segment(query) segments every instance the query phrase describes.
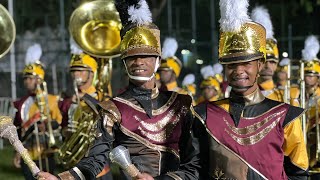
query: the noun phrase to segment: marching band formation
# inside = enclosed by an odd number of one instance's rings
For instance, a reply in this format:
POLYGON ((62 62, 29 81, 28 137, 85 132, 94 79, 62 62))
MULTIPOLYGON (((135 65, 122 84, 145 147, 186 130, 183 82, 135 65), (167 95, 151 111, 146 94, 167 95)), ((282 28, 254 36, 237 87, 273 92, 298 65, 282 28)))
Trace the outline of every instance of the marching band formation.
MULTIPOLYGON (((298 68, 294 69, 291 59, 280 59, 271 19, 267 9, 261 6, 254 7, 249 17, 248 9, 249 5, 248 0, 220 0, 220 17, 219 63, 203 66, 200 71, 203 80, 197 86, 195 74, 187 74, 184 78, 180 77, 183 64, 175 54, 178 48, 178 42, 171 36, 160 43, 160 30, 152 21, 152 15, 146 0, 95 0, 83 4, 72 13, 70 24, 70 48, 72 57, 69 64, 69 70, 74 88, 72 97, 64 98, 49 94, 45 80, 45 69, 41 62, 42 49, 38 43, 28 48, 25 58, 26 65, 23 71, 23 80, 27 95, 14 102, 16 112, 13 122, 17 129, 19 139, 41 171, 35 174, 29 168, 29 162, 25 162, 17 151, 14 158, 14 165, 22 170, 25 179, 60 179, 64 180, 81 179, 136 179, 141 180, 164 179, 210 179, 245 180, 270 179, 274 180, 295 179, 320 179, 320 128, 319 124, 320 88, 320 62, 317 57, 320 47, 317 37, 312 35, 306 38, 298 68), (111 88, 112 69, 112 60, 121 60, 129 79, 129 84, 121 94, 113 96, 111 88), (64 171, 54 175, 57 166, 62 166, 64 171), (178 84, 178 78, 183 79, 181 88, 178 84)), ((4 8, 0 6, 1 18, 7 21, 1 28, 8 32, 9 39, 1 39, 1 57, 8 52, 15 38, 15 24, 4 8)))

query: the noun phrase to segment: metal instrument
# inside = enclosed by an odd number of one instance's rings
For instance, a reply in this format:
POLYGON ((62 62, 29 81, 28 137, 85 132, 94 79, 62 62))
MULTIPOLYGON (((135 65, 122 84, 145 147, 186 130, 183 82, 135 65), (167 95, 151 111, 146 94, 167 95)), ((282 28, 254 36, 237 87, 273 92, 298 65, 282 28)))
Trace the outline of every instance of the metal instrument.
MULTIPOLYGON (((95 58, 98 64, 96 90, 99 92, 103 93, 102 98, 98 96, 99 101, 112 96, 111 86, 112 58, 120 55, 119 47, 121 39, 120 37, 121 21, 118 13, 115 7, 113 0, 95 0, 97 1, 85 2, 73 12, 70 19, 69 28, 70 33, 77 45, 87 53, 95 58)), ((87 106, 80 106, 78 102, 78 106, 73 113, 73 122, 77 127, 75 132, 64 143, 61 147, 59 153, 59 158, 62 164, 66 167, 72 167, 84 157, 95 137, 96 133, 94 127, 96 123, 92 110, 87 106)))
POLYGON ((88 54, 92 56, 97 58, 98 66, 99 66, 97 74, 98 74, 97 79, 98 78, 97 90, 103 92, 104 97, 112 97, 111 85, 112 63, 112 58, 116 57, 120 55, 120 41, 121 43, 120 31, 122 26, 119 14, 116 9, 113 0, 95 0, 97 1, 85 2, 72 13, 69 24, 69 30, 71 35, 78 46, 82 49, 88 54))
POLYGON ((37 103, 40 111, 40 116, 41 122, 46 122, 48 131, 49 140, 48 144, 49 148, 51 148, 55 147, 56 143, 53 133, 52 124, 52 120, 51 118, 49 104, 48 99, 48 95, 47 86, 45 81, 39 79, 41 82, 40 81, 37 85, 37 91, 36 95, 37 99, 37 103))
POLYGON ((82 108, 77 108, 75 113, 76 115, 79 119, 75 119, 79 121, 77 127, 76 132, 73 133, 67 141, 66 140, 60 148, 59 153, 59 159, 62 165, 68 168, 70 168, 77 164, 86 154, 91 144, 95 139, 96 132, 94 129, 95 123, 96 125, 96 120, 94 119, 93 114, 90 110, 89 107, 80 107, 82 108))
POLYGON ((309 99, 309 102, 311 99, 312 103, 313 104, 309 103, 308 112, 307 133, 308 142, 307 147, 308 147, 309 163, 310 167, 309 172, 312 174, 316 174, 320 173, 320 140, 319 113, 319 103, 320 97, 316 97, 314 96, 309 99))
POLYGON ((76 110, 80 105, 80 99, 78 87, 78 84, 82 82, 82 78, 76 78, 78 79, 74 79, 73 84, 75 94, 76 98, 76 104, 73 103, 71 104, 69 109, 68 110, 68 121, 67 134, 65 134, 65 138, 68 139, 71 134, 75 132, 76 132, 77 127, 79 122, 75 120, 74 115, 76 111, 76 110))
POLYGON ((110 161, 117 164, 128 173, 131 177, 135 177, 139 174, 140 174, 139 170, 132 164, 130 157, 129 151, 125 147, 120 145, 113 149, 109 154, 110 161))
MULTIPOLYGON (((320 132, 319 121, 319 108, 318 101, 319 103, 319 99, 318 97, 315 103, 316 103, 316 117, 315 121, 316 135, 316 162, 319 163, 320 161, 320 134, 319 130, 320 132)), ((320 172, 320 168, 318 168, 318 173, 320 172)))
POLYGON ((60 142, 62 141, 59 127, 58 129, 54 131, 52 127, 52 122, 49 105, 48 96, 48 92, 46 82, 41 79, 38 79, 39 82, 37 83, 36 96, 37 101, 36 102, 38 106, 40 113, 40 122, 46 124, 46 127, 47 131, 45 132, 40 132, 39 127, 37 123, 34 123, 35 131, 34 135, 35 134, 37 149, 39 156, 39 166, 42 171, 43 167, 41 159, 45 159, 45 166, 47 170, 49 166, 47 155, 50 154, 54 153, 58 151, 58 142, 62 143, 60 142), (46 149, 42 151, 41 142, 40 144, 40 139, 43 139, 45 142, 46 149))
POLYGON ((319 102, 320 98, 315 95, 312 96, 307 99, 306 94, 306 87, 304 78, 305 74, 304 73, 305 63, 304 61, 300 61, 301 64, 300 69, 300 106, 305 109, 307 109, 306 114, 305 112, 302 116, 302 128, 304 135, 304 139, 307 146, 307 148, 309 159, 309 167, 310 165, 309 173, 312 174, 316 174, 320 173, 320 133, 319 120, 320 122, 319 115, 320 111, 319 110, 319 102), (308 104, 305 104, 307 100, 308 104))
POLYGON ((290 62, 287 66, 287 81, 284 88, 284 96, 283 98, 285 103, 286 103, 290 104, 291 102, 290 90, 291 84, 290 79, 291 81, 291 64, 290 62))
POLYGON ((105 58, 101 58, 99 59, 98 60, 98 68, 97 73, 98 80, 96 86, 97 90, 103 93, 103 97, 112 97, 111 81, 112 69, 112 60, 110 59, 105 58))
POLYGON ((2 58, 10 49, 14 42, 16 35, 16 30, 14 22, 8 11, 7 11, 5 7, 4 7, 0 4, 0 45, 0 58, 2 58))
MULTIPOLYGON (((300 61, 300 92, 300 107, 304 109, 306 108, 306 104, 305 99, 306 101, 305 94, 305 88, 304 71, 304 61, 300 61)), ((306 113, 303 113, 302 118, 302 130, 304 135, 304 139, 307 145, 307 138, 306 134, 307 132, 306 128, 307 124, 306 119, 306 113)))
POLYGON ((98 0, 84 3, 73 12, 70 19, 69 25, 69 29, 70 33, 75 41, 79 46, 82 49, 87 53, 95 57, 106 58, 106 57, 111 58, 119 54, 119 47, 121 39, 120 37, 121 21, 118 13, 112 0, 98 0))

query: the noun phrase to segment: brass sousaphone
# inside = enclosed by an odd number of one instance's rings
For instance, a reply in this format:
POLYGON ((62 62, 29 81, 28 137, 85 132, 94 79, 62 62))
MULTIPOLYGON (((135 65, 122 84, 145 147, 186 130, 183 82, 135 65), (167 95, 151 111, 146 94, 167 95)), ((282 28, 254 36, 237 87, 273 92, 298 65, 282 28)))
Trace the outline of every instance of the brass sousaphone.
MULTIPOLYGON (((98 66, 98 73, 97 71, 98 83, 96 86, 97 90, 103 92, 103 97, 111 96, 111 77, 112 63, 111 58, 116 57, 120 55, 120 41, 121 43, 120 31, 122 26, 121 21, 113 0, 98 0, 94 1, 86 2, 76 9, 71 16, 69 26, 70 33, 77 45, 88 54, 92 56, 97 60, 98 66)), ((73 167, 80 159, 84 157, 87 152, 90 145, 95 138, 95 131, 93 131, 96 121, 94 120, 93 113, 75 113, 74 117, 81 117, 76 129, 76 130, 67 141, 65 141, 59 152, 60 160, 65 167, 73 167)))
POLYGON ((70 19, 69 28, 70 33, 73 38, 79 47, 87 53, 92 56, 96 58, 98 63, 98 80, 97 89, 102 92, 103 92, 104 96, 112 96, 111 85, 110 86, 111 77, 112 63, 111 58, 116 57, 120 55, 120 41, 121 43, 120 31, 122 26, 121 21, 113 0, 95 0, 97 1, 86 2, 76 9, 72 14, 70 19))
POLYGON ((9 51, 13 44, 15 39, 16 34, 16 30, 14 22, 11 16, 4 6, 3 7, 0 3, 0 58, 1 58, 9 51))

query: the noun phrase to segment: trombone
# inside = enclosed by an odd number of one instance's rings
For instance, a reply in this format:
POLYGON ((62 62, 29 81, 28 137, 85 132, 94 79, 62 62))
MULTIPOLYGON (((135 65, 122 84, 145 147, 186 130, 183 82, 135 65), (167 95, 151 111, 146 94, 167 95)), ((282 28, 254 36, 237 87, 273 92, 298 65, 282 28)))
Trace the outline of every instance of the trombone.
MULTIPOLYGON (((301 60, 300 63, 301 64, 300 69, 300 107, 304 109, 306 109, 306 106, 305 87, 306 89, 305 85, 304 68, 305 64, 303 60, 301 60)), ((307 129, 306 129, 307 124, 306 120, 307 118, 305 112, 302 116, 302 129, 304 136, 305 143, 307 144, 307 129)))
POLYGON ((47 85, 45 81, 40 79, 38 79, 36 96, 37 102, 38 107, 40 111, 40 122, 45 123, 48 130, 48 143, 46 140, 46 134, 43 134, 39 132, 38 124, 36 123, 34 124, 35 128, 35 133, 37 148, 37 150, 39 154, 39 166, 42 171, 42 166, 43 168, 42 162, 42 158, 45 158, 46 165, 46 169, 48 170, 49 164, 47 157, 45 156, 42 157, 43 152, 41 151, 40 136, 38 135, 42 135, 42 137, 47 143, 49 149, 48 154, 52 150, 57 147, 55 137, 53 132, 51 114, 50 116, 50 111, 48 98, 48 94, 47 85))
POLYGON ((290 104, 291 98, 290 93, 291 83, 290 85, 291 81, 290 83, 291 77, 291 62, 289 62, 289 64, 287 66, 287 78, 286 83, 284 89, 284 98, 283 96, 284 103, 286 103, 290 104))

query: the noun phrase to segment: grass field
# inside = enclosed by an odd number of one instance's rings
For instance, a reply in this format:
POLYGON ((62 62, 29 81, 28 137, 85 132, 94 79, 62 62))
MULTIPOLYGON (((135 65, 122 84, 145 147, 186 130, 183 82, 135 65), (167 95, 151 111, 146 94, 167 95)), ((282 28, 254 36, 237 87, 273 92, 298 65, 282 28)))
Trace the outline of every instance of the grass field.
MULTIPOLYGON (((0 180, 24 180, 24 178, 21 169, 18 169, 14 167, 13 163, 13 159, 15 151, 14 150, 11 145, 7 142, 5 142, 4 145, 4 149, 0 149, 0 180)), ((120 180, 119 175, 119 170, 117 166, 115 165, 111 167, 114 177, 112 178, 115 180, 120 180)), ((57 167, 57 169, 55 169, 55 173, 58 174, 58 173, 63 171, 61 167, 57 167)))
POLYGON ((13 166, 13 162, 14 152, 13 148, 5 143, 5 145, 4 149, 0 149, 0 179, 3 180, 23 180, 24 178, 22 174, 21 169, 18 169, 13 166))

